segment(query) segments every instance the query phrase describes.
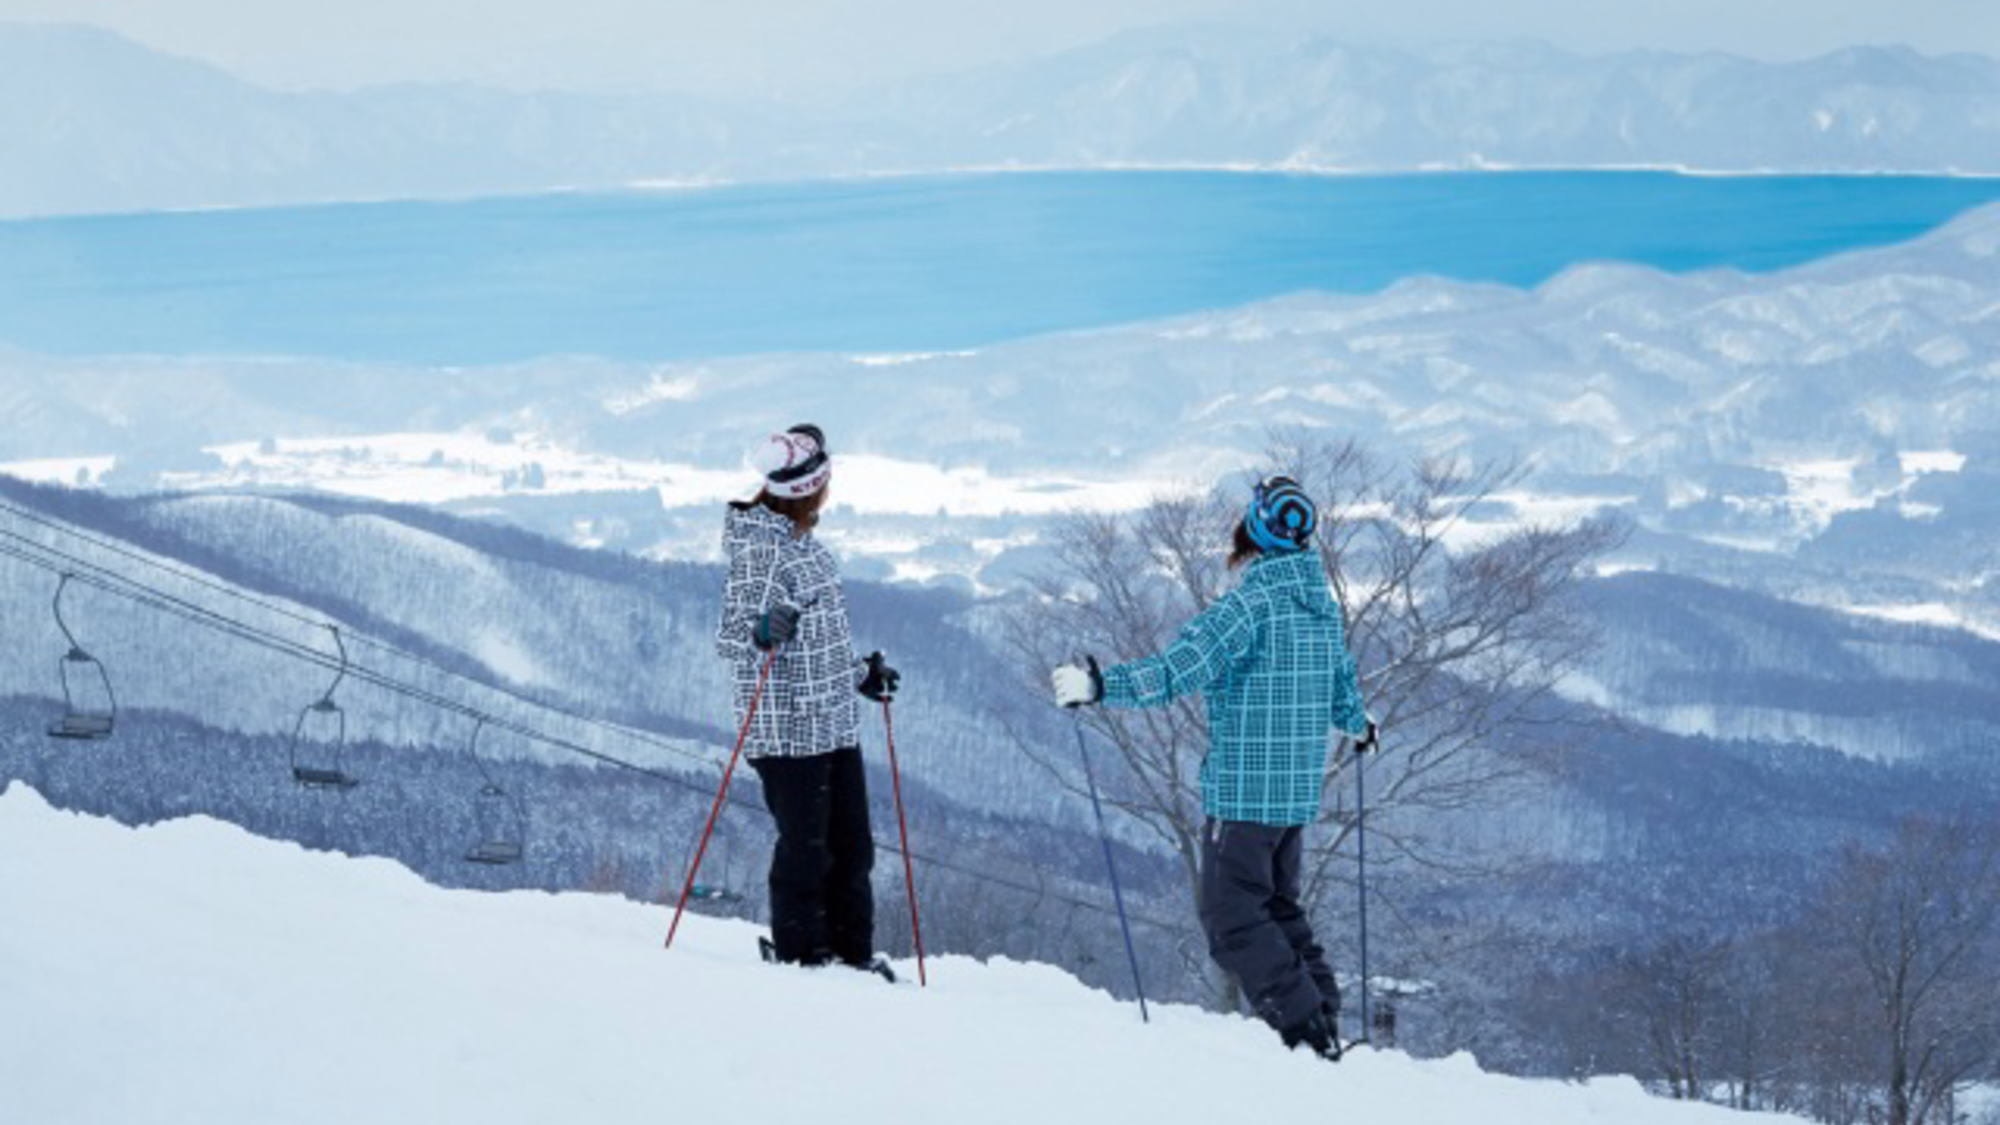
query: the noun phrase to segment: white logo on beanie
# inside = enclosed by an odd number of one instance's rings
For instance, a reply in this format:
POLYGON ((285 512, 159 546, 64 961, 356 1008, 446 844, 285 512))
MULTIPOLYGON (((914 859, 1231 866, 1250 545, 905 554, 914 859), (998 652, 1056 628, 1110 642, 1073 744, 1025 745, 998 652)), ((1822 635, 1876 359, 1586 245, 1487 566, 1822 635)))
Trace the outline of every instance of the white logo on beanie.
POLYGON ((772 494, 788 498, 801 498, 818 493, 831 479, 831 457, 824 457, 820 444, 809 434, 788 432, 770 435, 752 454, 752 464, 765 477, 764 486, 772 494), (817 470, 795 479, 774 479, 801 468, 816 457, 821 457, 823 462, 817 470))

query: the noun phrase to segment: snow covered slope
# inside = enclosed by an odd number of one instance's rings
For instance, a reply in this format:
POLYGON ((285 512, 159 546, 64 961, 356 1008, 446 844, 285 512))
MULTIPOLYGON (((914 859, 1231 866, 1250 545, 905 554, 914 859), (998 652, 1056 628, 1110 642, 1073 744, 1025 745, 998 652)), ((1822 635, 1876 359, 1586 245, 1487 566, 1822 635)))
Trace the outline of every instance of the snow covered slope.
POLYGON ((1209 1122, 1240 1119, 1318 1120, 1329 1116, 1381 1125, 1748 1122, 1719 1108, 1649 1099, 1630 1079, 1571 1085, 1490 1077, 1466 1055, 1432 1063, 1366 1050, 1338 1067, 1282 1051, 1261 1025, 1181 1007, 1156 1008, 1154 1022, 1048 966, 941 959, 928 991, 840 971, 779 970, 757 963, 751 926, 692 917, 671 953, 660 949, 667 911, 602 896, 441 892, 391 863, 307 852, 198 817, 137 831, 57 810, 19 784, 0 798, 0 993, 0 1080, 10 1119, 72 1123, 449 1121, 516 1122, 779 1121, 809 1107, 821 1122, 1209 1122))

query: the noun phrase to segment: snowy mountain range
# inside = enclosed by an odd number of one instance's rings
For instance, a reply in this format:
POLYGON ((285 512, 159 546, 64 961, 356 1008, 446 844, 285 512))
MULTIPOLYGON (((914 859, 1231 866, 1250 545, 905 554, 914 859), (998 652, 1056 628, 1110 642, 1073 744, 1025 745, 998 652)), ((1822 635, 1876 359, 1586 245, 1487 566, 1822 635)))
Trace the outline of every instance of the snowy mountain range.
POLYGON ((19 424, 0 439, 0 468, 31 480, 204 490, 317 488, 362 498, 423 500, 464 514, 498 515, 573 543, 686 560, 715 557, 714 504, 743 490, 742 437, 768 426, 773 396, 837 434, 845 468, 830 533, 860 575, 1004 590, 1032 558, 1040 521, 1076 508, 1131 509, 1158 491, 1208 484, 1254 465, 1274 426, 1308 426, 1361 436, 1383 455, 1531 456, 1531 476, 1461 528, 1473 537, 1525 522, 1618 510, 1639 528, 1612 566, 1674 570, 1800 602, 2000 634, 2000 568, 1989 535, 2000 445, 2000 208, 1987 208, 1908 244, 1836 257, 1782 272, 1675 275, 1624 265, 1580 265, 1533 291, 1419 278, 1369 296, 1299 295, 1237 309, 936 355, 771 355, 652 365, 556 358, 494 369, 400 369, 313 361, 5 356, 0 403, 19 424), (1051 409, 1083 401, 1116 409, 1051 409))
POLYGON ((0 24, 0 216, 396 197, 441 197, 657 182, 775 179, 980 167, 1249 166, 1333 171, 1516 167, 1672 166, 1722 171, 2000 172, 2000 62, 1974 55, 1931 57, 1900 48, 1856 48, 1793 64, 1647 52, 1585 58, 1538 45, 1474 45, 1405 51, 1207 27, 1136 33, 1033 62, 899 85, 817 103, 727 104, 669 95, 522 94, 462 86, 396 86, 345 93, 284 93, 252 86, 212 67, 151 50, 106 32, 78 26, 0 24))
MULTIPOLYGON (((1417 278, 1372 296, 1299 295, 1253 306, 941 355, 775 355, 651 366, 565 358, 487 369, 398 369, 308 361, 6 356, 0 468, 43 481, 194 492, 145 505, 135 536, 175 535, 202 560, 228 558, 255 587, 296 597, 484 676, 684 737, 713 742, 716 669, 672 655, 705 651, 710 577, 689 570, 663 587, 641 568, 588 561, 608 547, 683 565, 716 557, 716 504, 743 491, 742 436, 766 428, 774 398, 838 435, 843 474, 827 533, 851 575, 946 587, 936 604, 883 602, 891 649, 943 660, 953 683, 991 684, 1007 675, 943 622, 968 593, 1004 594, 1038 563, 1046 521, 1070 510, 1130 510, 1158 491, 1202 486, 1255 464, 1274 424, 1359 435, 1383 455, 1530 456, 1529 475, 1458 529, 1468 542, 1525 523, 1615 512, 1635 526, 1596 602, 1608 649, 1566 692, 1664 737, 1739 739, 1990 774, 1996 668, 1987 639, 2000 632, 2000 560, 1991 544, 2000 461, 2000 208, 1987 208, 1914 242, 1768 274, 1673 275, 1624 265, 1582 265, 1531 291, 1417 278), (551 544, 504 550, 372 504, 409 499, 542 532, 577 549, 550 570, 551 544), (350 501, 269 498, 307 488, 350 501), (1076 401, 1119 404, 1108 410, 1053 409, 1076 401), (495 626, 489 605, 520 605, 495 626)), ((219 699, 205 717, 233 729, 272 730, 317 684, 217 648, 161 668, 152 706, 193 696, 218 667, 247 689, 219 699)), ((1018 811, 1035 803, 985 750, 981 709, 944 698, 911 733, 941 751, 929 783, 960 799, 1018 811)), ((125 662, 146 666, 175 639, 138 630, 125 662)), ((13 690, 34 691, 47 654, 17 653, 13 690)), ((40 594, 16 607, 20 629, 43 627, 40 594)), ((393 713, 375 734, 426 737, 393 713)))

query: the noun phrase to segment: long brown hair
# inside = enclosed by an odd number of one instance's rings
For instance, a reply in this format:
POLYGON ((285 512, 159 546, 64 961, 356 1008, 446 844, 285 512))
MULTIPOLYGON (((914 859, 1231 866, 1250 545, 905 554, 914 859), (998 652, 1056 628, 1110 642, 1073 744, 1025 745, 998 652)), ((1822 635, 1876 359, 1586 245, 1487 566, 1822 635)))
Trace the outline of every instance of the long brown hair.
POLYGON ((1234 570, 1262 555, 1262 549, 1254 543, 1245 524, 1240 519, 1235 526, 1232 539, 1232 548, 1227 564, 1229 569, 1234 570))
POLYGON ((819 522, 820 514, 830 490, 829 485, 806 497, 790 498, 775 495, 767 489, 762 491, 750 502, 731 502, 738 510, 747 510, 760 505, 792 521, 794 538, 802 538, 813 531, 819 522))

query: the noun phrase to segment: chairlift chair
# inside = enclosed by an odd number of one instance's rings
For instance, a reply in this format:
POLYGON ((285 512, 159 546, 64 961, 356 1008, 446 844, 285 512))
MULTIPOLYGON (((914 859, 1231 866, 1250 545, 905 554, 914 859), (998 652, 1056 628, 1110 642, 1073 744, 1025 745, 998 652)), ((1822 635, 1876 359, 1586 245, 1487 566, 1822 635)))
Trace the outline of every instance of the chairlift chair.
POLYGON ((97 741, 109 738, 115 729, 117 707, 115 695, 105 666, 82 648, 62 615, 62 597, 73 575, 65 573, 61 577, 52 605, 56 622, 69 644, 68 652, 56 663, 64 702, 64 713, 46 731, 51 738, 80 741, 97 741))
POLYGON ((308 790, 345 792, 359 784, 359 779, 345 771, 343 766, 346 732, 345 713, 334 699, 334 693, 347 674, 348 656, 339 628, 328 625, 339 653, 340 663, 334 680, 320 699, 302 710, 295 726, 288 748, 293 778, 300 787, 308 790))
POLYGON ((464 857, 467 862, 491 866, 506 866, 521 862, 525 857, 526 811, 522 802, 497 783, 477 750, 479 738, 485 724, 483 717, 477 724, 468 745, 468 753, 481 773, 483 783, 475 798, 476 837, 464 857))

